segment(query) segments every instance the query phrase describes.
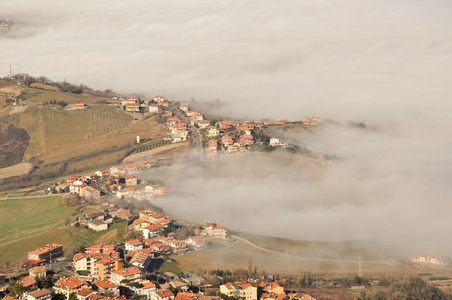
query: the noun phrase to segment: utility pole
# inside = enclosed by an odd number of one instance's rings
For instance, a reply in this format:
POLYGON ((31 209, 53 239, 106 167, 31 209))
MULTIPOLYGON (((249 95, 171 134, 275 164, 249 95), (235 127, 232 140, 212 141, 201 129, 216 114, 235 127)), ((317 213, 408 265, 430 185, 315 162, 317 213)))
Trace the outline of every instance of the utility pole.
POLYGON ((359 275, 358 275, 361 279, 362 275, 361 260, 360 256, 359 255, 359 275))

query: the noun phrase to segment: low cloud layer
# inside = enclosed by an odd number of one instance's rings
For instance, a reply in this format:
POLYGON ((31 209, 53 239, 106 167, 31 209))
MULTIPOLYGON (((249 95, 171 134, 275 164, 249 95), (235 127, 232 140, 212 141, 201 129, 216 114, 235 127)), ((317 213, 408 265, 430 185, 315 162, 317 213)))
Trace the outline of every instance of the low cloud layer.
POLYGON ((436 113, 444 106, 450 110, 451 87, 449 81, 451 66, 452 4, 446 1, 434 0, 426 2, 418 0, 380 1, 299 1, 288 3, 272 1, 95 1, 81 0, 62 3, 56 0, 19 0, 0 4, 2 14, 17 15, 26 26, 22 30, 1 38, 2 50, 0 69, 6 74, 10 66, 33 75, 44 75, 54 79, 88 84, 98 89, 112 88, 123 93, 161 94, 173 99, 188 100, 192 97, 203 102, 219 98, 231 104, 224 113, 232 116, 256 118, 268 117, 297 119, 311 115, 321 115, 328 118, 363 120, 373 123, 384 121, 398 124, 398 120, 418 120, 423 117, 442 119, 436 113))
MULTIPOLYGON (((336 154, 340 159, 326 166, 321 166, 309 159, 289 158, 278 152, 273 155, 261 154, 248 154, 226 157, 199 165, 189 166, 163 177, 175 190, 174 194, 156 203, 175 216, 199 223, 214 221, 229 226, 233 229, 267 235, 318 241, 370 241, 383 246, 386 251, 394 255, 406 255, 420 251, 451 255, 452 245, 448 238, 452 224, 449 216, 452 206, 449 198, 452 192, 449 182, 451 171, 442 165, 451 165, 448 156, 437 157, 423 142, 414 143, 386 132, 372 131, 336 125, 327 125, 313 134, 281 134, 285 139, 320 153, 336 154), (410 153, 412 146, 418 153, 410 153)), ((444 151, 452 151, 451 145, 441 142, 444 151)))
POLYGON ((209 101, 219 98, 225 105, 216 113, 233 117, 289 119, 298 120, 304 117, 319 115, 326 119, 363 121, 377 127, 378 131, 361 131, 344 127, 327 126, 312 135, 283 135, 286 139, 315 151, 336 154, 342 159, 322 170, 283 162, 279 159, 248 156, 244 162, 239 156, 218 161, 209 166, 193 166, 170 184, 179 184, 181 195, 164 205, 175 213, 190 212, 190 217, 202 221, 208 213, 219 222, 242 230, 316 240, 379 238, 411 251, 417 249, 452 254, 450 242, 450 189, 452 137, 452 86, 449 81, 452 75, 452 2, 436 0, 297 1, 280 3, 276 1, 97 1, 17 0, 0 3, 1 14, 17 16, 24 25, 21 29, 1 35, 0 73, 6 75, 10 66, 35 76, 86 84, 96 89, 110 88, 122 93, 137 93, 149 96, 161 94, 171 99, 209 101), (244 217, 239 210, 249 210, 249 217, 244 217))

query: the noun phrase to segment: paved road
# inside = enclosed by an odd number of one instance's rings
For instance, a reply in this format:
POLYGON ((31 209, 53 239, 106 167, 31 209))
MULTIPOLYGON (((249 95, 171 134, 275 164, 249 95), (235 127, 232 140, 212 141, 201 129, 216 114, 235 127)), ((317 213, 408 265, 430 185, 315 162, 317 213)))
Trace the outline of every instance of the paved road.
POLYGON ((189 160, 192 161, 197 161, 202 160, 202 146, 201 135, 199 129, 193 126, 190 126, 191 122, 189 118, 186 116, 172 103, 169 107, 173 114, 181 119, 182 122, 186 123, 190 127, 189 131, 191 140, 191 146, 192 150, 189 154, 189 160))

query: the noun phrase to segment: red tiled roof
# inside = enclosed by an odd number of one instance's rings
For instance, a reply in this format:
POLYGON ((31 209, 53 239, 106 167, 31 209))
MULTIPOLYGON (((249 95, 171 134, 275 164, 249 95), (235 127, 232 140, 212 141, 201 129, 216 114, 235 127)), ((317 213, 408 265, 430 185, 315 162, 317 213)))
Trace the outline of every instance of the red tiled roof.
POLYGON ((117 287, 117 285, 112 283, 111 282, 107 280, 102 280, 104 281, 99 281, 95 284, 99 287, 103 289, 112 288, 117 287))
POLYGON ((166 297, 170 297, 175 295, 169 290, 165 289, 163 290, 159 290, 155 292, 158 295, 163 298, 166 297))

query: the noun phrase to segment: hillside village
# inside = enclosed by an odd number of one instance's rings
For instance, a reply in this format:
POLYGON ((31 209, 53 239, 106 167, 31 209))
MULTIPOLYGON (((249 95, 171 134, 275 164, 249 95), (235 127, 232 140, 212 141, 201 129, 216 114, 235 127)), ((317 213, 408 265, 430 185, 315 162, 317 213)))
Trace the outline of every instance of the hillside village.
MULTIPOLYGON (((291 121, 287 120, 271 121, 244 121, 222 120, 213 123, 205 117, 203 113, 197 110, 191 110, 189 106, 184 102, 173 102, 159 95, 151 99, 141 99, 137 97, 131 97, 127 98, 115 97, 113 99, 120 108, 131 113, 149 113, 157 115, 162 122, 165 122, 171 134, 171 138, 173 143, 185 141, 194 136, 200 138, 202 148, 206 157, 211 158, 217 156, 220 152, 229 153, 241 151, 249 151, 253 146, 258 145, 265 147, 267 151, 271 151, 278 147, 288 148, 289 144, 284 142, 277 138, 269 136, 265 129, 271 126, 297 124, 302 124, 308 126, 314 126, 319 125, 322 121, 322 117, 307 117, 302 121, 291 121)), ((79 107, 84 108, 84 103, 76 103, 79 107)))
POLYGON ((235 299, 251 300, 264 299, 272 300, 313 299, 309 294, 297 292, 285 292, 283 287, 276 282, 267 282, 253 278, 240 281, 226 282, 218 276, 212 281, 210 275, 201 276, 185 271, 178 274, 173 272, 155 273, 155 262, 167 259, 168 255, 181 255, 190 251, 203 251, 209 247, 209 242, 204 237, 228 239, 228 228, 211 222, 195 234, 189 234, 183 239, 172 236, 180 226, 163 214, 148 210, 139 211, 138 216, 134 216, 128 209, 118 209, 110 215, 100 212, 90 212, 79 218, 80 224, 86 224, 95 231, 96 220, 105 221, 112 218, 132 220, 131 226, 136 238, 130 239, 121 244, 97 244, 86 247, 82 252, 76 253, 66 261, 63 244, 49 244, 28 253, 28 260, 17 265, 22 271, 27 271, 28 275, 13 280, 3 277, 4 284, 0 286, 0 296, 4 296, 4 300, 24 299, 31 300, 51 299, 110 300, 141 299, 159 300, 220 299, 230 300, 235 299))
MULTIPOLYGON (((66 203, 77 208, 64 225, 94 233, 106 232, 117 224, 125 224, 127 239, 114 243, 96 243, 75 249, 59 243, 43 244, 38 248, 29 252, 26 260, 15 264, 15 276, 0 275, 0 298, 7 300, 25 299, 30 300, 64 299, 73 300, 124 300, 128 299, 171 300, 213 299, 234 300, 271 300, 314 299, 310 292, 304 292, 302 288, 315 285, 308 272, 295 281, 259 272, 249 264, 249 271, 232 273, 226 270, 219 270, 199 273, 192 270, 172 271, 161 271, 160 267, 166 263, 172 263, 174 257, 210 250, 215 241, 234 243, 238 240, 223 223, 208 222, 201 226, 172 218, 157 210, 133 207, 135 203, 145 202, 156 197, 164 197, 173 190, 163 182, 141 180, 140 173, 171 165, 173 161, 163 163, 156 158, 143 158, 85 172, 72 173, 43 186, 46 194, 63 196, 66 203), (297 289, 284 289, 285 284, 297 289)), ((292 154, 302 154, 297 147, 273 135, 271 129, 298 126, 309 129, 322 124, 322 117, 307 117, 300 121, 240 121, 208 116, 184 103, 171 101, 159 95, 152 98, 126 97, 114 96, 104 103, 95 105, 109 107, 133 117, 134 121, 152 118, 166 127, 166 133, 156 138, 143 138, 136 136, 131 154, 144 154, 148 151, 172 144, 176 145, 186 143, 200 156, 189 158, 208 161, 222 155, 251 151, 273 151, 277 149, 292 154)), ((446 266, 450 258, 418 254, 412 257, 411 264, 427 266, 446 266)), ((94 105, 83 101, 59 102, 55 101, 49 105, 58 105, 67 113, 75 114, 92 109, 94 105)), ((370 282, 355 278, 346 284, 358 290, 375 285, 378 281, 370 282)), ((332 280, 319 280, 315 286, 343 286, 343 282, 332 280)), ((330 163, 329 157, 319 154, 308 154, 322 164, 330 163)), ((27 100, 17 98, 8 102, 15 106, 23 105, 27 100)))

